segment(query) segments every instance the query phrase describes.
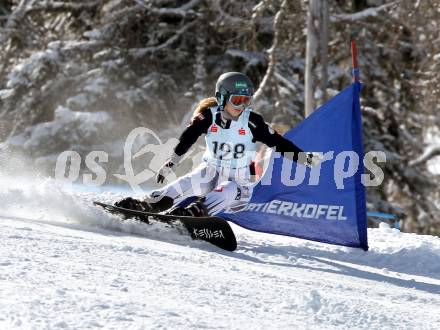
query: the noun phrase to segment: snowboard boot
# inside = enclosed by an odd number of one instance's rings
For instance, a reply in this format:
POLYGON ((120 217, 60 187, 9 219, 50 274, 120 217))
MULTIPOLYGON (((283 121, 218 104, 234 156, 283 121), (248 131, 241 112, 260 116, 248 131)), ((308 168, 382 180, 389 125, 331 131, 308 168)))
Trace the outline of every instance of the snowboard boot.
POLYGON ((208 213, 207 209, 203 202, 204 202, 204 198, 200 199, 199 199, 191 204, 184 208, 183 207, 179 207, 175 208, 168 213, 168 214, 172 215, 183 216, 200 217, 204 217, 209 216, 208 213))
POLYGON ((115 206, 123 208, 128 209, 139 211, 157 213, 164 211, 168 209, 173 205, 174 201, 171 197, 163 196, 159 201, 155 202, 148 202, 139 200, 129 197, 123 199, 114 203, 115 206))

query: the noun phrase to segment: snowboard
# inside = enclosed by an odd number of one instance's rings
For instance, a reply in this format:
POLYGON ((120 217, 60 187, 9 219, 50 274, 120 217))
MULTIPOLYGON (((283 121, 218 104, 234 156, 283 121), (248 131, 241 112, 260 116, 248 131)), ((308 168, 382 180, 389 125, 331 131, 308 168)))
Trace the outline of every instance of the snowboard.
POLYGON ((130 219, 134 219, 141 222, 149 224, 149 217, 153 218, 157 221, 166 223, 172 226, 175 225, 182 224, 189 234, 193 239, 206 241, 222 249, 229 251, 234 251, 237 246, 236 238, 235 235, 227 221, 219 217, 212 216, 204 217, 197 217, 170 215, 151 212, 146 212, 122 208, 112 205, 96 201, 93 201, 94 204, 103 208, 110 213, 122 215, 125 218, 130 219))

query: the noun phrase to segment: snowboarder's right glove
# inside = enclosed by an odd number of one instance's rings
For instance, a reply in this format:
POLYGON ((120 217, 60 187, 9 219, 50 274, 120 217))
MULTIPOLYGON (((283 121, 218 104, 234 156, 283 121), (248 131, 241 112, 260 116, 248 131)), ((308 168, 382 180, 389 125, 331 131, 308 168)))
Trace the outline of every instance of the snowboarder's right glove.
POLYGON ((298 162, 308 167, 313 167, 317 165, 321 162, 323 158, 323 154, 320 152, 308 152, 306 153, 300 153, 298 160, 298 162))

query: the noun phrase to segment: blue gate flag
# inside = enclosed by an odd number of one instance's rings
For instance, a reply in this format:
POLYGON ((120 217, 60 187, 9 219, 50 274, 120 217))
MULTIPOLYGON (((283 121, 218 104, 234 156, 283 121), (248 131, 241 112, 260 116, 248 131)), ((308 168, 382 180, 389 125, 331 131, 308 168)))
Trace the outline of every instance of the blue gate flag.
POLYGON ((305 151, 322 152, 326 156, 321 164, 313 168, 308 168, 272 152, 269 166, 256 186, 249 202, 241 211, 224 210, 219 216, 251 230, 297 237, 327 243, 360 248, 368 251, 367 234, 367 222, 365 188, 361 181, 364 170, 363 162, 364 158, 362 139, 362 128, 359 96, 362 85, 356 81, 319 108, 297 126, 283 135, 305 151))

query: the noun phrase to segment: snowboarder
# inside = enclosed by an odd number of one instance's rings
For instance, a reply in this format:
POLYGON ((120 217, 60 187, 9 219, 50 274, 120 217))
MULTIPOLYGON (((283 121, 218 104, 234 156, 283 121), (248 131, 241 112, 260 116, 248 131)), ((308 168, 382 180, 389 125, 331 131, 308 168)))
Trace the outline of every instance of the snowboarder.
POLYGON ((216 84, 215 97, 206 98, 200 101, 194 112, 192 120, 182 134, 172 156, 160 169, 156 177, 157 183, 163 183, 167 177, 179 163, 182 157, 203 133, 205 134, 206 148, 202 163, 195 170, 162 188, 151 193, 143 200, 139 200, 129 197, 116 202, 115 206, 143 211, 160 212, 170 209, 169 214, 191 216, 200 216, 215 215, 223 209, 233 207, 245 203, 250 199, 255 183, 253 179, 255 174, 254 162, 256 151, 256 142, 259 141, 288 157, 307 166, 313 166, 320 161, 317 153, 305 153, 297 146, 280 135, 266 124, 261 115, 253 112, 250 108, 254 91, 253 83, 245 74, 237 72, 228 72, 221 75, 216 84), (188 206, 169 208, 192 196, 200 197, 188 206))

